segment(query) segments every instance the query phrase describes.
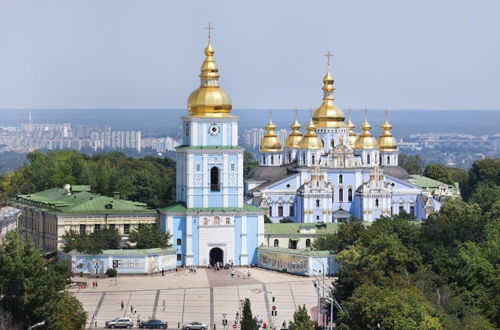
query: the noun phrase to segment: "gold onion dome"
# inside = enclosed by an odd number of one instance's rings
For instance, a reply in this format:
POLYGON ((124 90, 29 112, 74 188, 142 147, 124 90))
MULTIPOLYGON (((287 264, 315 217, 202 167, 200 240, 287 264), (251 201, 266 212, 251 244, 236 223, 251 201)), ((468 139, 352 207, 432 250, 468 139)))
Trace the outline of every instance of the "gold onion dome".
POLYGON ((344 122, 345 118, 344 112, 334 103, 333 93, 335 89, 333 76, 328 71, 323 80, 323 88, 324 94, 323 101, 320 107, 314 111, 313 116, 313 120, 317 127, 346 127, 344 122))
POLYGON ((348 130, 349 128, 348 141, 348 145, 350 148, 354 148, 357 137, 357 135, 354 130, 355 130, 355 126, 349 117, 349 119, 347 124, 348 130))
POLYGON ((395 139, 390 131, 392 128, 392 126, 386 119, 382 126, 381 125, 382 133, 378 140, 378 145, 380 150, 383 151, 397 151, 397 143, 395 139))
POLYGON ((302 140, 303 136, 301 132, 300 133, 301 126, 299 122, 295 119, 291 126, 292 130, 285 142, 285 148, 299 148, 300 141, 302 140))
POLYGON ((313 122, 312 119, 307 127, 307 132, 303 137, 299 144, 299 148, 302 149, 318 150, 323 149, 323 143, 316 133, 316 127, 313 122))
POLYGON ((200 81, 200 87, 191 93, 188 100, 188 108, 190 115, 204 117, 218 117, 231 116, 230 112, 232 108, 232 104, 229 96, 223 89, 219 87, 219 74, 217 64, 213 58, 214 52, 215 52, 210 42, 205 49, 205 60, 201 66, 200 81))
POLYGON ((281 146, 281 142, 277 135, 275 131, 276 127, 275 125, 270 118, 268 123, 265 127, 266 131, 265 135, 262 139, 260 145, 260 151, 263 152, 280 152, 282 151, 281 146))
POLYGON ((377 140, 374 138, 370 131, 372 127, 371 126, 368 122, 366 118, 365 120, 361 126, 362 131, 360 135, 357 137, 355 144, 355 149, 376 149, 378 146, 377 140))

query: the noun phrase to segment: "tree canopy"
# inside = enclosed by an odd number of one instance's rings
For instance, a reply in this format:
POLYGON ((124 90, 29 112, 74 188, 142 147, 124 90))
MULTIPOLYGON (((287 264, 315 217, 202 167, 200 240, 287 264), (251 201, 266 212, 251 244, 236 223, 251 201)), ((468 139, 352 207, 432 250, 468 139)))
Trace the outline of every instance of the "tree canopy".
POLYGON ((164 232, 158 224, 139 224, 139 226, 130 232, 129 241, 136 244, 136 248, 142 249, 157 248, 166 248, 171 246, 170 242, 171 236, 169 232, 164 232))
POLYGON ((74 250, 84 253, 94 255, 102 253, 102 250, 109 249, 117 249, 121 248, 121 237, 117 228, 103 228, 101 229, 97 229, 92 232, 79 232, 74 230, 70 230, 64 233, 62 237, 64 244, 63 251, 68 252, 74 250))
POLYGON ((293 317, 293 321, 290 322, 290 329, 293 330, 314 330, 315 328, 315 322, 313 321, 308 313, 307 309, 305 305, 301 305, 303 306, 298 306, 298 308, 296 312, 295 310, 293 317))
POLYGON ((251 303, 249 298, 245 298, 243 307, 242 311, 242 315, 240 323, 241 330, 258 330, 259 328, 257 324, 256 320, 253 316, 251 308, 251 303))

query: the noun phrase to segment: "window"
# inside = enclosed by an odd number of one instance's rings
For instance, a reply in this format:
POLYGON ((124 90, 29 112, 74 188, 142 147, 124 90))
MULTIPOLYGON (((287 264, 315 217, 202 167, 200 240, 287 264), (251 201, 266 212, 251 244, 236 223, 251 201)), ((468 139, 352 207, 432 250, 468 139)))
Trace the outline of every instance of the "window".
POLYGON ((401 214, 405 212, 404 210, 404 206, 400 205, 399 208, 399 214, 401 214))
POLYGON ((212 167, 210 172, 211 184, 211 192, 220 191, 219 175, 219 171, 218 167, 214 166, 215 167, 212 167))
POLYGON ((176 241, 176 243, 178 246, 182 245, 182 239, 178 238, 176 241))
POLYGON ((177 254, 177 261, 182 261, 182 255, 181 254, 177 254))
POLYGON ((290 205, 289 210, 289 216, 294 216, 294 205, 292 205, 294 204, 290 205))
POLYGON ((208 225, 208 218, 204 217, 206 218, 203 218, 203 225, 208 225))
POLYGON ((84 224, 80 224, 80 233, 85 233, 86 231, 86 225, 84 224))
POLYGON ((231 219, 228 217, 226 217, 226 224, 229 225, 231 224, 231 219))
POLYGON ((367 164, 370 164, 370 155, 367 155, 367 164))
POLYGON ((330 146, 331 144, 331 148, 334 148, 335 147, 335 143, 334 139, 331 139, 330 146))
POLYGON ((341 174, 339 174, 339 183, 342 184, 343 182, 343 175, 341 174))
POLYGON ((101 224, 95 224, 94 229, 94 231, 100 230, 101 228, 101 224))
POLYGON ((305 244, 308 249, 311 245, 311 240, 310 239, 306 239, 306 240, 305 244))
POLYGON ((220 223, 220 217, 219 216, 215 216, 214 219, 214 223, 215 225, 219 225, 220 223))
POLYGON ((390 158, 391 157, 387 156, 387 165, 390 165, 390 158))
POLYGON ((274 157, 275 156, 271 155, 271 165, 275 164, 274 163, 274 157))
POLYGON ((232 162, 230 166, 231 170, 231 171, 235 171, 235 164, 233 163, 232 162))
POLYGON ((344 197, 343 196, 343 190, 341 187, 339 190, 339 202, 343 202, 344 197))
POLYGON ((415 206, 410 206, 410 214, 413 215, 414 215, 415 211, 415 206))
POLYGON ((292 159, 291 161, 292 157, 291 152, 289 152, 288 155, 288 162, 291 163, 292 159))
POLYGON ((109 224, 109 227, 110 229, 114 229, 115 228, 115 224, 109 224))
POLYGON ((274 241, 274 247, 279 247, 279 241, 280 240, 276 239, 274 241))
POLYGON ((278 206, 278 216, 281 217, 283 216, 283 206, 278 206))
POLYGON ((273 208, 271 205, 269 208, 269 216, 272 217, 273 215, 273 208))
POLYGON ((297 247, 297 241, 295 240, 290 239, 289 242, 289 248, 292 249, 296 249, 297 247))
POLYGON ((315 155, 312 155, 312 163, 314 166, 315 162, 315 155))
POLYGON ((130 224, 124 224, 124 234, 129 234, 130 232, 130 224))
POLYGON ((303 155, 303 164, 306 164, 306 157, 307 156, 303 155))
POLYGON ((320 220, 320 216, 318 214, 316 217, 316 220, 320 220))
POLYGON ((190 126, 189 128, 189 123, 186 123, 185 128, 185 132, 186 136, 189 136, 189 130, 190 126))
POLYGON ((378 207, 379 205, 379 200, 377 199, 375 199, 375 206, 378 207))
POLYGON ((348 202, 352 202, 353 198, 352 193, 352 188, 349 188, 348 191, 348 202))
POLYGON ((316 207, 320 207, 320 201, 318 198, 316 201, 316 207))
POLYGON ((197 163, 196 166, 196 171, 200 172, 199 171, 201 170, 201 166, 200 163, 197 163))
POLYGON ((265 166, 266 163, 266 160, 265 155, 262 155, 262 162, 265 166))

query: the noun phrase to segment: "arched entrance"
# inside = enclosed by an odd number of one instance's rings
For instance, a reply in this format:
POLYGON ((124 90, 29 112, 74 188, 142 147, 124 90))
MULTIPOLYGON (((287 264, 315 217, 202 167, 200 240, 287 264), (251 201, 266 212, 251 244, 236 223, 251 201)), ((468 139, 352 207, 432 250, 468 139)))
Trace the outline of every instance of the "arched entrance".
POLYGON ((217 247, 211 249, 209 255, 210 265, 213 266, 214 266, 218 261, 220 265, 223 265, 223 250, 217 247))

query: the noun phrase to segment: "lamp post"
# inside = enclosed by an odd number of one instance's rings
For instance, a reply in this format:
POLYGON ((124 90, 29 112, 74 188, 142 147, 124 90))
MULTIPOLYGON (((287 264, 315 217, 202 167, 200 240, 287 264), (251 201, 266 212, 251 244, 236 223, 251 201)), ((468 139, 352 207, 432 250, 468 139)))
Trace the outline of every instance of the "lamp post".
MULTIPOLYGON (((342 308, 338 302, 335 298, 330 291, 330 297, 325 297, 325 298, 330 304, 330 324, 329 328, 332 329, 333 313, 333 309, 334 305, 335 307, 338 311, 342 311, 342 308)), ((328 287, 317 280, 318 281, 315 281, 314 285, 317 291, 318 297, 318 326, 319 324, 319 317, 320 301, 319 289, 320 285, 324 293, 324 290, 328 291, 328 287)))
POLYGON ((44 321, 37 323, 29 327, 28 330, 32 330, 34 328, 45 325, 45 321, 44 321))

